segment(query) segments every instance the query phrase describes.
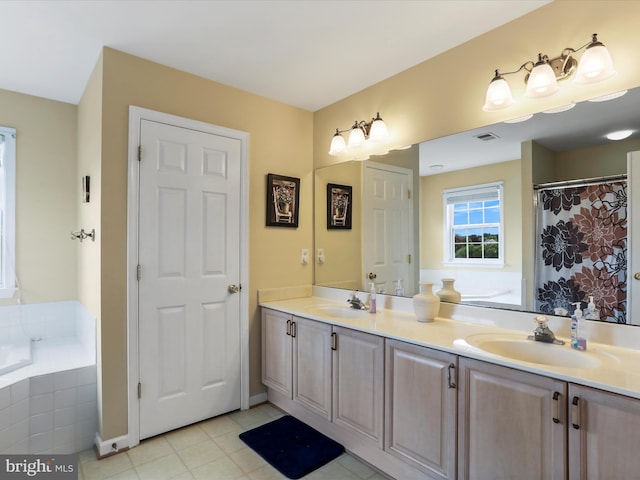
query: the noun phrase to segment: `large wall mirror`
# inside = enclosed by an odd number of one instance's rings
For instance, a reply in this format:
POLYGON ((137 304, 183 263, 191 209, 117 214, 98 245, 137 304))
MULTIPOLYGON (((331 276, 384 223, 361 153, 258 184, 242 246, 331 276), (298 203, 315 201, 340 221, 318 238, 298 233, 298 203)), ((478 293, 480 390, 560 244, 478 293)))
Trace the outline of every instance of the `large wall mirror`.
MULTIPOLYGON (((574 308, 558 300, 558 290, 577 290, 584 309, 590 296, 605 298, 608 294, 590 280, 603 276, 601 266, 606 263, 610 269, 608 283, 609 295, 626 282, 626 214, 626 192, 627 152, 640 150, 640 87, 614 99, 582 102, 565 111, 541 112, 524 121, 505 122, 425 142, 362 162, 348 161, 315 170, 315 284, 351 290, 369 291, 371 281, 384 293, 411 296, 417 292, 419 279, 433 281, 437 291, 442 278, 453 278, 464 303, 499 308, 564 314, 574 308), (569 235, 583 235, 583 243, 572 262, 578 263, 581 289, 560 271, 545 273, 545 267, 565 267, 572 261, 570 252, 561 252, 558 245, 544 244, 545 233, 550 240, 569 235), (350 226, 334 228, 331 223, 335 210, 327 185, 349 186, 350 226), (491 220, 491 203, 478 203, 477 190, 500 188, 502 216, 500 232, 484 224, 480 231, 474 221, 479 214, 485 223, 491 220), (452 235, 446 205, 452 193, 467 200, 467 210, 457 214, 467 218, 468 229, 452 235), (589 221, 606 215, 604 236, 618 236, 607 241, 623 249, 621 253, 597 243, 594 232, 603 230, 589 221), (628 138, 616 141, 607 139, 606 134, 627 129, 634 131, 628 138), (545 218, 545 206, 558 217, 545 218), (589 213, 594 205, 602 213, 589 213)), ((624 298, 618 306, 599 309, 600 320, 622 323, 633 323, 625 315, 624 298)))

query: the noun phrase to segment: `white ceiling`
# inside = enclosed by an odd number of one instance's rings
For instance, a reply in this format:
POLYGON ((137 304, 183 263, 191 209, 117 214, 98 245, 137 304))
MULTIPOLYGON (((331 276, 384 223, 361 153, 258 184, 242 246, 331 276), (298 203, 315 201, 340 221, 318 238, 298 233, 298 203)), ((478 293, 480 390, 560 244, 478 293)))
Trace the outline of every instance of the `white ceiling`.
POLYGON ((45 1, 5 0, 0 3, 0 43, 3 47, 0 64, 0 88, 75 104, 79 101, 102 48, 106 46, 311 111, 315 111, 512 20, 546 4, 548 0, 193 0, 53 0, 45 1))

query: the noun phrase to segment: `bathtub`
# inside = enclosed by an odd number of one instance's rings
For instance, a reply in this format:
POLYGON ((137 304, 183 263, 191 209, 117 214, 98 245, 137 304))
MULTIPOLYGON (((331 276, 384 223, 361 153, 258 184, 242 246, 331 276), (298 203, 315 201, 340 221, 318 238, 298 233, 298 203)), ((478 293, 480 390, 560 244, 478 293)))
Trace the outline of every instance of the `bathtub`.
POLYGON ((79 302, 70 301, 0 307, 0 339, 4 340, 0 346, 0 454, 66 454, 75 453, 92 447, 98 424, 96 356, 96 320, 79 302))
POLYGON ((32 352, 30 339, 25 338, 20 341, 4 344, 0 344, 0 376, 10 372, 32 364, 32 352))

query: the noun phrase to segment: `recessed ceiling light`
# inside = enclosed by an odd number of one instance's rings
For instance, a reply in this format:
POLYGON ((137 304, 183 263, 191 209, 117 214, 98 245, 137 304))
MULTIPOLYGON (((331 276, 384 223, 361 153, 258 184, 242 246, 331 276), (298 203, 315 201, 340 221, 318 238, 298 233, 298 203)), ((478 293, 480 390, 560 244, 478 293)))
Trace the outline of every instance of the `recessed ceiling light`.
POLYGON ((431 164, 433 165, 429 165, 429 168, 433 170, 441 170, 445 167, 444 166, 443 164, 431 164))
POLYGON ((620 131, 612 132, 606 135, 606 138, 610 140, 621 140, 629 137, 633 132, 632 130, 622 130, 620 131))
POLYGON ((588 100, 588 101, 593 102, 599 102, 606 101, 621 97, 622 96, 627 93, 627 90, 617 92, 613 93, 604 95, 588 100))

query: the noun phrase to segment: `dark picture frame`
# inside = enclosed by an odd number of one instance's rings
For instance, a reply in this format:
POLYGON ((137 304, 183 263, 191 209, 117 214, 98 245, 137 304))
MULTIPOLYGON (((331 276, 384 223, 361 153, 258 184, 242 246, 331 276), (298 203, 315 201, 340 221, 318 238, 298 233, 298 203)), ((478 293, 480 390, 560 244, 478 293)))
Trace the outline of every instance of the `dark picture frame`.
POLYGON ((267 178, 266 203, 266 226, 272 226, 294 228, 298 228, 299 214, 299 202, 300 178, 291 177, 268 173, 267 178))
POLYGON ((350 230, 352 227, 352 217, 353 203, 352 186, 327 183, 327 229, 341 229, 350 230))

